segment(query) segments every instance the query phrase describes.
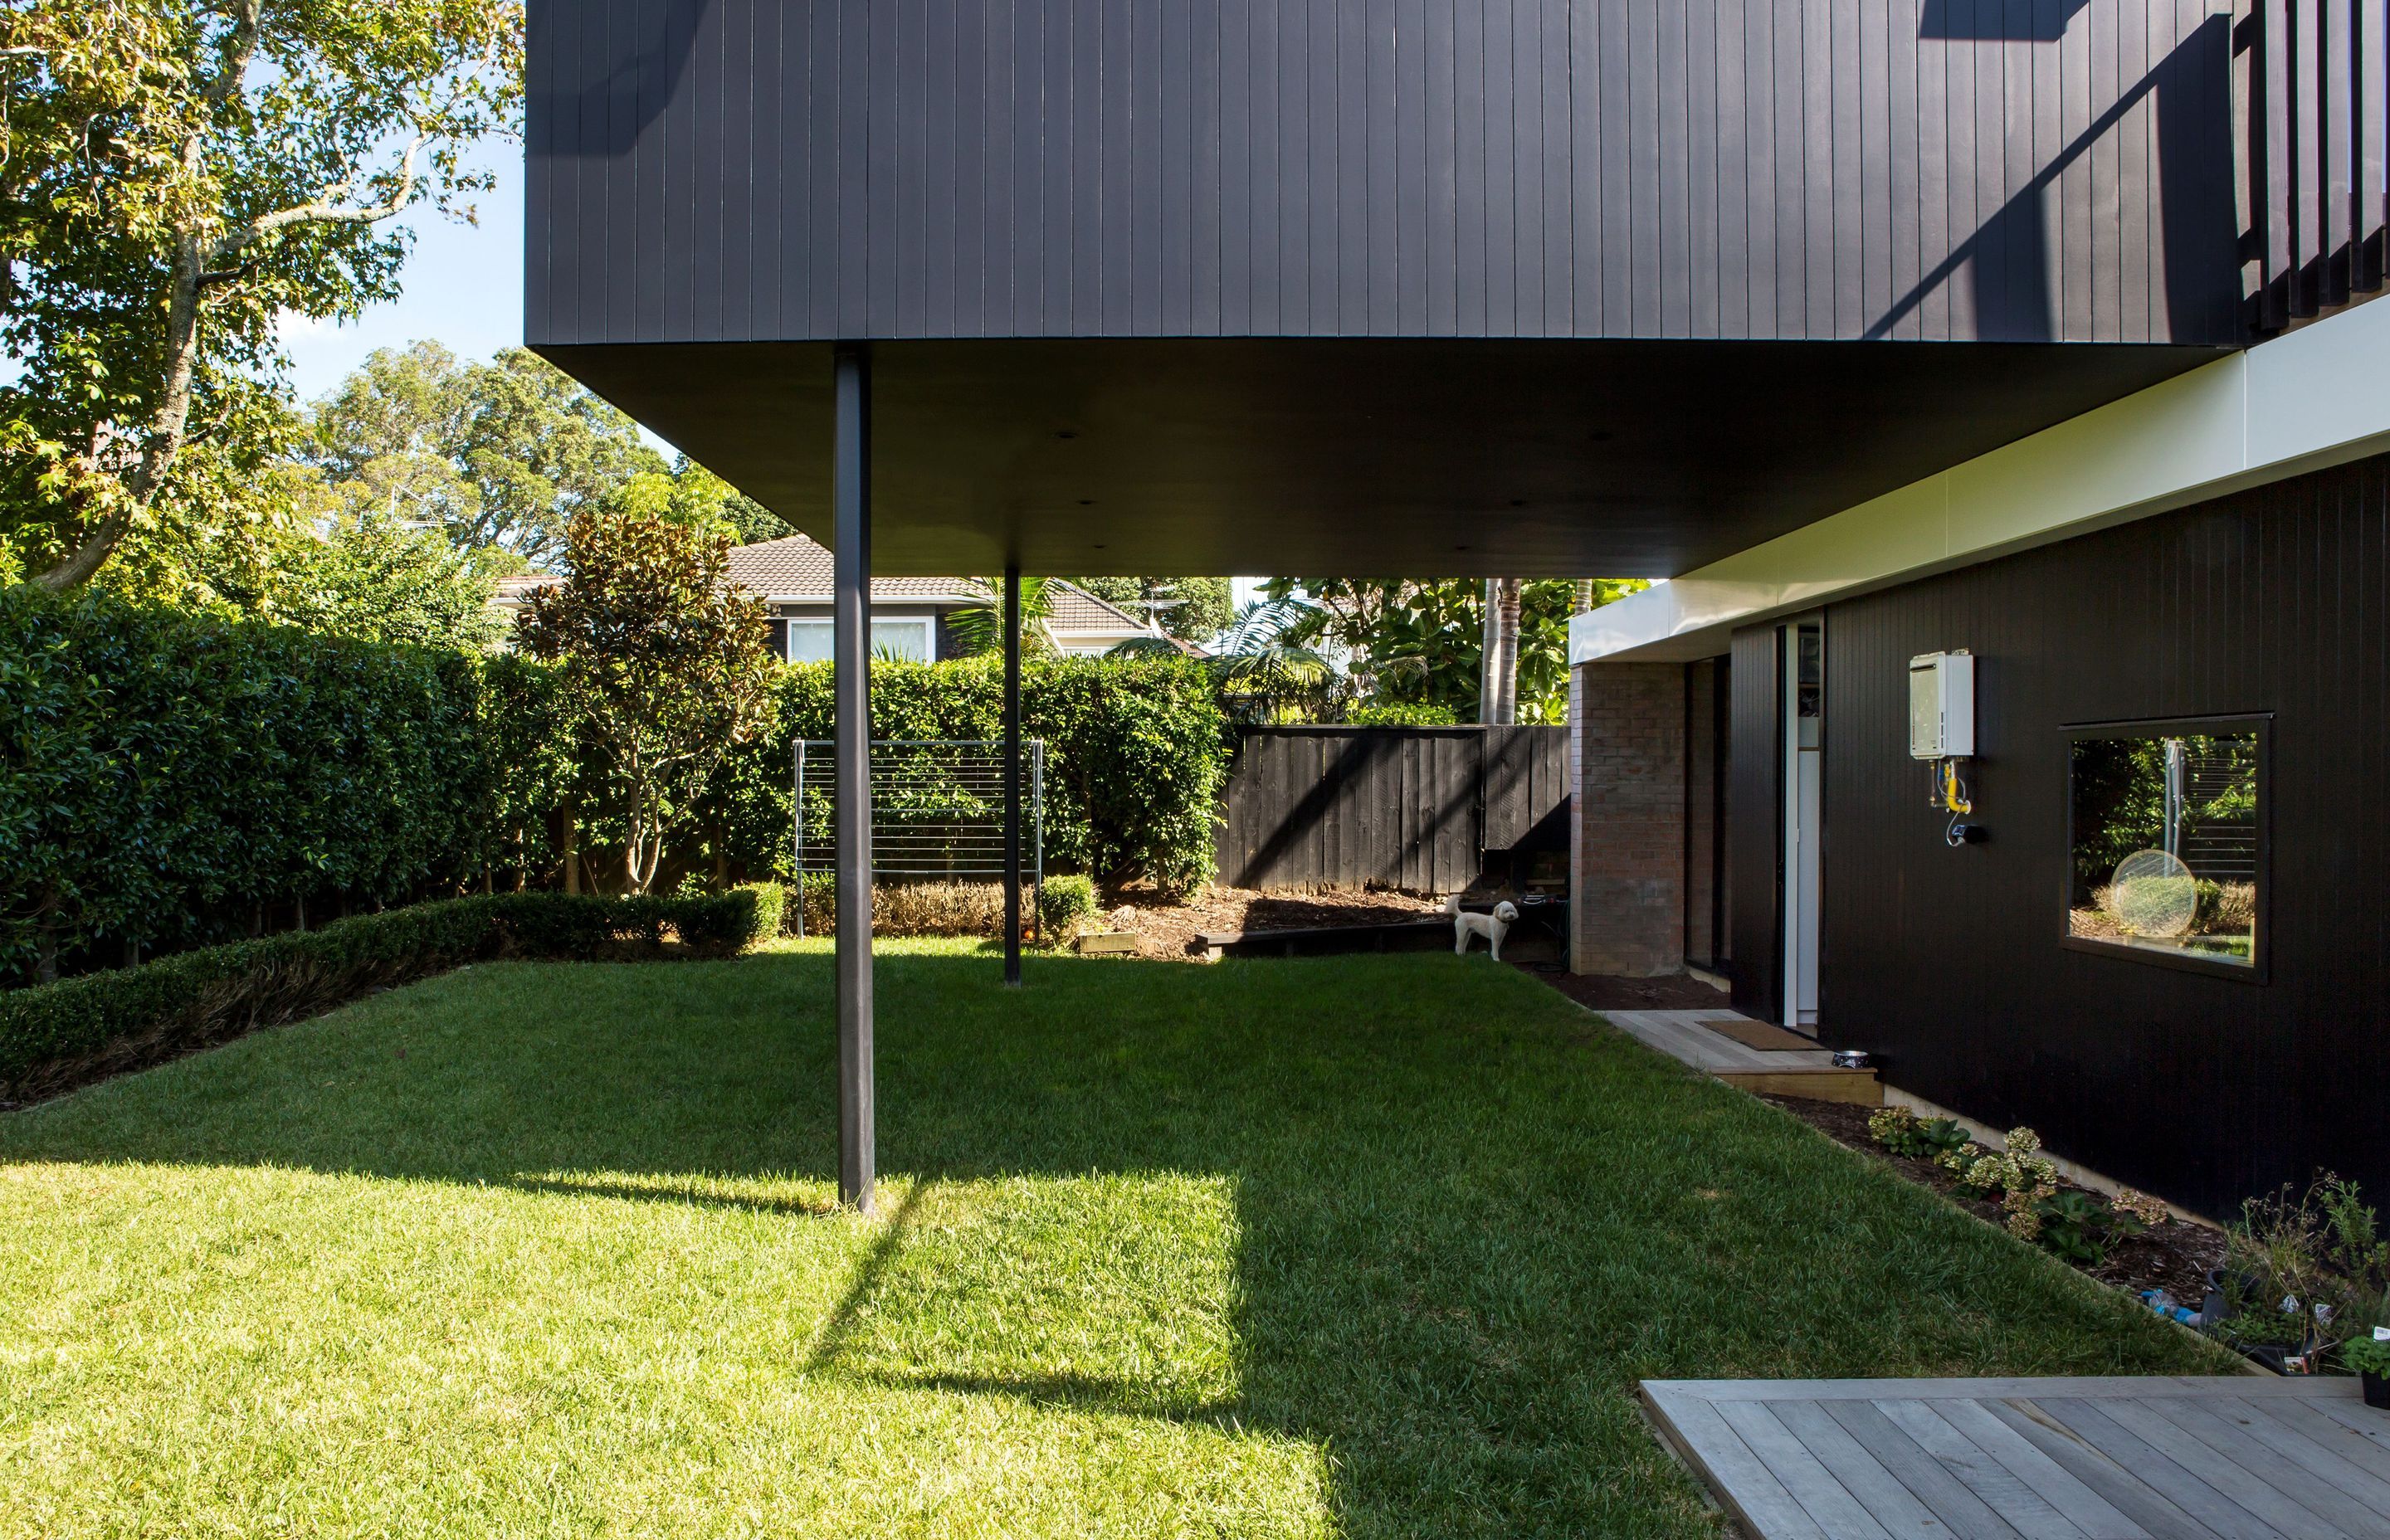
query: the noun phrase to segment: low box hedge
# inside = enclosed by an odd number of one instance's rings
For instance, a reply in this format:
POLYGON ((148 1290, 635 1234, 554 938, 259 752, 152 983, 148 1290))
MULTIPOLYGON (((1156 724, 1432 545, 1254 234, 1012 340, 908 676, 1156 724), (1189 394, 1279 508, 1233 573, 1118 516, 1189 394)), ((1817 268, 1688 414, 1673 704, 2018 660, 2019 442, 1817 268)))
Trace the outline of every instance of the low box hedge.
POLYGON ((469 962, 499 957, 576 960, 730 956, 778 930, 780 896, 777 889, 741 888, 721 895, 614 897, 533 892, 469 896, 353 918, 315 929, 173 955, 144 965, 0 994, 0 1100, 26 1100, 185 1054, 256 1030, 316 1015, 370 989, 408 982, 469 962))

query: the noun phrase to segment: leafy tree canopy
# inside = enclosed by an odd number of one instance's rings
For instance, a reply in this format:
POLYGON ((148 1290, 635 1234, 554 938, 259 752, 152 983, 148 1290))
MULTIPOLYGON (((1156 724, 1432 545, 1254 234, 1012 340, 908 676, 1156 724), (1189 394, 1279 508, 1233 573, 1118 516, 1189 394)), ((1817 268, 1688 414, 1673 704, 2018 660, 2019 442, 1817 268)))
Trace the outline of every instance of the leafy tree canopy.
POLYGON ((297 541, 279 565, 274 610, 277 619, 320 633, 362 640, 479 651, 495 641, 498 628, 487 607, 494 590, 493 575, 469 554, 458 551, 434 533, 378 520, 338 522, 326 538, 297 541))
POLYGON ((1141 619, 1152 612, 1166 634, 1192 642, 1210 643, 1237 620, 1227 577, 1073 577, 1073 584, 1141 619), (1157 610, 1144 601, 1171 601, 1157 610))
POLYGON ((489 362, 461 362, 437 342, 418 341, 403 350, 379 350, 314 412, 307 454, 353 519, 376 517, 440 528, 459 547, 502 552, 517 569, 552 566, 563 552, 566 525, 578 509, 619 496, 625 485, 649 476, 670 481, 664 458, 641 441, 633 420, 525 349, 505 349, 489 362))
MULTIPOLYGON (((1449 711, 1458 721, 1477 721, 1484 625, 1484 583, 1477 578, 1431 581, 1278 578, 1264 587, 1272 601, 1306 595, 1312 605, 1283 635, 1283 641, 1343 652, 1364 698, 1372 704, 1431 706, 1449 711)), ((1523 586, 1519 641, 1518 720, 1525 724, 1566 721, 1568 688, 1566 660, 1567 620, 1576 605, 1575 584, 1568 580, 1531 580, 1523 586)), ((1647 585, 1642 580, 1595 580, 1597 606, 1647 585)))
POLYGON ((723 534, 738 545, 778 538, 795 532, 777 515, 686 456, 680 456, 669 472, 660 469, 643 471, 626 480, 607 495, 606 506, 616 509, 664 520, 702 533, 723 534))
POLYGON ((0 340, 19 371, 0 391, 0 531, 12 564, 52 590, 80 585, 101 569, 129 533, 178 520, 202 526, 224 507, 214 497, 274 424, 274 383, 283 363, 275 330, 283 317, 344 318, 393 293, 409 238, 393 216, 424 202, 464 218, 488 177, 464 163, 465 147, 510 129, 520 96, 521 7, 511 0, 31 0, 0 12, 0 92, 5 92, 6 173, 0 180, 0 340))

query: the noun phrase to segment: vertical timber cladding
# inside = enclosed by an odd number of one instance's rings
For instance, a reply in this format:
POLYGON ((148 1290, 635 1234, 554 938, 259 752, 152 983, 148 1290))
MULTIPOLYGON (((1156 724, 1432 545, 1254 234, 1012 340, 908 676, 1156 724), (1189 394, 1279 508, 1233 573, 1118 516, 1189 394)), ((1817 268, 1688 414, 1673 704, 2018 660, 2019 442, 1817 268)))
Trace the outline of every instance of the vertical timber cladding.
POLYGON ((1733 858, 1728 871, 1725 910, 1731 959, 1732 1003, 1739 1011, 1768 1022, 1781 1020, 1780 884, 1782 873, 1780 707, 1782 693, 1779 633, 1773 624, 1741 629, 1732 635, 1728 685, 1731 707, 1726 829, 1733 858))
POLYGON ((1479 877, 1485 853, 1563 846, 1568 789, 1566 727, 1528 725, 1509 727, 1240 727, 1214 851, 1219 881, 1242 888, 1292 888, 1372 884, 1426 892, 1459 892, 1479 877))
MULTIPOLYGON (((1821 1029, 1826 1042, 1880 1054, 1888 1083, 1996 1125, 2032 1124, 2057 1152, 2210 1214, 2230 1215, 2243 1197, 2326 1169, 2357 1178, 2377 1200, 2390 1196, 2390 819, 2383 799, 2390 687, 2390 458, 2378 456, 1831 606, 1827 612, 1825 852, 1821 1029), (2256 983, 2062 947, 2068 799, 2065 724, 2272 712, 2266 810, 2273 848, 2264 879, 2270 982, 2256 983), (1913 654, 1967 648, 1977 657, 1977 757, 1969 777, 1986 842, 1951 850, 1907 740, 1906 662, 1913 654)), ((1763 1014, 1774 1005, 1776 811, 1773 628, 1755 627, 1734 637, 1735 948, 1738 1005, 1763 1014)))
POLYGON ((1769 5, 1763 0, 532 0, 529 15, 525 329, 530 343, 1067 336, 1630 337, 2240 342, 2228 0, 1769 5))

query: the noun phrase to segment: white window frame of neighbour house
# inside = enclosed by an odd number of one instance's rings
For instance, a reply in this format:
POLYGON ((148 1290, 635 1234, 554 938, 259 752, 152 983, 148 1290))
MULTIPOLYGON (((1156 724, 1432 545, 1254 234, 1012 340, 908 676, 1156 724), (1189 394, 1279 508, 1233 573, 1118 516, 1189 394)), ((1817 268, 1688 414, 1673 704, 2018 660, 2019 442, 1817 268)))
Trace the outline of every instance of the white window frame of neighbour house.
MULTIPOLYGON (((875 658, 891 652, 910 661, 932 661, 934 643, 934 621, 928 617, 873 618, 870 622, 871 648, 875 658)), ((829 619, 790 618, 787 622, 785 658, 790 661, 829 661, 834 653, 834 622, 829 619), (799 640, 801 632, 808 635, 809 648, 801 650, 799 640)))

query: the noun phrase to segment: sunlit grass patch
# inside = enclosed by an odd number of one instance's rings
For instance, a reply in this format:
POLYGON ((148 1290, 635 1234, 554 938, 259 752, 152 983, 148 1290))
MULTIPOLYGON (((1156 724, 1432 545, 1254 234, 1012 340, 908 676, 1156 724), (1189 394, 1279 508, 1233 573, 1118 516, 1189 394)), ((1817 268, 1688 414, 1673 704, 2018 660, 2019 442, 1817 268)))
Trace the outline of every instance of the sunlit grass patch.
POLYGON ((968 942, 891 946, 878 964, 880 1213, 837 1211, 829 958, 814 943, 729 964, 481 966, 0 1120, 0 1535, 1710 1535, 1715 1522, 1634 1412, 1638 1376, 2187 1371, 2210 1367, 2199 1347, 2126 1302, 1750 1099, 1681 1071, 1511 970, 1443 955, 1189 966, 1034 957, 1021 991, 968 942))

